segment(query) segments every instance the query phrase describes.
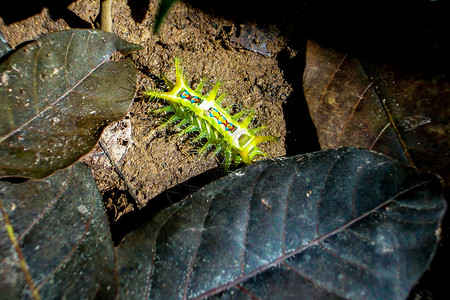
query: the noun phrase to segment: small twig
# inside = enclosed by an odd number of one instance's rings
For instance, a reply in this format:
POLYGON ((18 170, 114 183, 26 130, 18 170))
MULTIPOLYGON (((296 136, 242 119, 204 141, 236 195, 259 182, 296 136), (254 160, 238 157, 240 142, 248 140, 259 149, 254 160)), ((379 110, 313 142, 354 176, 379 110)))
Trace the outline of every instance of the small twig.
POLYGON ((133 199, 135 203, 132 203, 133 205, 138 207, 140 209, 144 206, 140 203, 134 189, 129 184, 127 180, 116 163, 113 159, 111 155, 105 146, 100 140, 99 144, 102 149, 109 160, 115 171, 121 180, 122 180, 133 199))

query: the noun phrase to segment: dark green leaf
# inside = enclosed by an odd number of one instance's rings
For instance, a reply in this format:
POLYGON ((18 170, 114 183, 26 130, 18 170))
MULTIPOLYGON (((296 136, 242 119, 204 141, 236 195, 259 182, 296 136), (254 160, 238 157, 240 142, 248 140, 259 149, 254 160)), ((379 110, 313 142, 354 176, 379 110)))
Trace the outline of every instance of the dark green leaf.
MULTIPOLYGON (((0 182, 0 200, 17 240, 25 262, 28 266, 32 282, 37 289, 42 299, 92 299, 99 293, 110 299, 114 296, 117 282, 114 270, 114 255, 105 212, 100 194, 89 168, 82 163, 76 163, 72 167, 57 172, 52 176, 40 181, 31 180, 21 183, 0 182)), ((7 234, 4 213, 0 219, 0 287, 2 299, 23 299, 29 296, 30 284, 26 279, 19 260, 20 254, 13 246, 10 238, 7 234)))
POLYGON ((0 58, 10 51, 12 50, 10 46, 6 40, 4 38, 1 32, 0 33, 0 58))
POLYGON ((50 174, 56 170, 70 165, 91 149, 97 141, 104 127, 110 122, 118 120, 124 116, 135 94, 134 87, 136 79, 136 70, 131 60, 111 61, 110 56, 118 50, 124 54, 139 49, 138 45, 130 44, 112 34, 95 30, 69 30, 50 34, 16 51, 0 65, 1 82, 0 87, 0 176, 17 176, 41 178, 50 174))
POLYGON ((437 241, 436 235, 445 207, 439 179, 431 173, 423 173, 371 151, 349 148, 343 148, 283 159, 261 161, 251 165, 205 187, 184 201, 161 212, 146 226, 130 234, 117 249, 120 292, 122 299, 184 299, 219 296, 232 299, 253 297, 263 299, 322 299, 327 298, 404 299, 430 263, 437 241))
POLYGON ((160 0, 160 4, 157 15, 156 14, 154 27, 153 29, 154 33, 157 33, 166 15, 169 11, 172 6, 177 0, 160 0))

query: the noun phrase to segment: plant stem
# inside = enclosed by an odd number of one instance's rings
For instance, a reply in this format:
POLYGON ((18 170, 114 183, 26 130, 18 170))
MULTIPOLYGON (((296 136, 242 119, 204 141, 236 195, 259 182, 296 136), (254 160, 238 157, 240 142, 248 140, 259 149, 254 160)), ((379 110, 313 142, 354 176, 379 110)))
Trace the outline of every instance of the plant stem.
POLYGON ((101 24, 101 29, 105 31, 110 32, 112 31, 112 21, 111 12, 112 4, 112 0, 101 0, 100 6, 101 24))

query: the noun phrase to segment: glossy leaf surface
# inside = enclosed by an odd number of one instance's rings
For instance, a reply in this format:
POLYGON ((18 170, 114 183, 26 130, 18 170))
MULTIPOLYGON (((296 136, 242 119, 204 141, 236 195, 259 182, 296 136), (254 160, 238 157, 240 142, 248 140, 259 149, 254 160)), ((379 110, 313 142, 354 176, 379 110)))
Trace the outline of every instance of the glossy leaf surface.
POLYGON ((57 172, 52 176, 40 181, 31 180, 21 183, 0 182, 0 198, 2 209, 0 217, 0 287, 2 299, 23 299, 31 297, 29 288, 33 285, 42 299, 71 299, 76 298, 91 299, 100 294, 107 298, 112 298, 117 284, 114 269, 114 254, 105 211, 99 191, 89 168, 82 163, 77 163, 71 167, 57 172), (11 229, 18 244, 16 249, 6 229, 11 229), (28 279, 21 263, 26 264, 30 275, 28 279))
POLYGON ((182 202, 163 211, 144 227, 128 235, 117 249, 120 295, 122 299, 194 299, 208 297, 239 299, 245 298, 284 299, 364 298, 369 299, 405 298, 430 263, 437 241, 436 232, 440 224, 445 207, 439 179, 433 174, 419 172, 374 152, 350 148, 344 148, 283 159, 261 161, 251 165, 205 187, 182 202))
POLYGON ((0 65, 1 82, 0 87, 0 176, 19 176, 37 178, 45 177, 60 168, 69 166, 94 147, 104 127, 110 122, 118 120, 124 116, 135 94, 136 69, 130 59, 115 61, 110 60, 111 55, 117 51, 127 54, 131 51, 140 49, 138 45, 131 44, 110 33, 94 30, 69 30, 50 34, 17 50, 0 65))
POLYGON ((0 58, 10 51, 11 51, 11 47, 10 46, 6 41, 3 36, 1 32, 0 33, 0 58))

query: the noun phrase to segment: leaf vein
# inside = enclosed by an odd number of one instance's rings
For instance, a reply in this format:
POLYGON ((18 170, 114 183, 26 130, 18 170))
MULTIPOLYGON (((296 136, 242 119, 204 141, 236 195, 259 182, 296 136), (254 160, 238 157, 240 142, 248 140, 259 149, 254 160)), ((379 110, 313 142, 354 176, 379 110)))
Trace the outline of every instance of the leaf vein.
POLYGON ((190 263, 187 274, 186 274, 184 290, 183 299, 187 299, 187 296, 189 283, 191 279, 191 275, 193 270, 195 261, 197 257, 199 247, 200 247, 204 229, 205 227, 205 222, 210 210, 211 206, 211 205, 214 200, 206 202, 210 205, 208 205, 208 209, 205 213, 203 220, 201 224, 201 227, 199 231, 200 233, 198 237, 197 245, 196 249, 195 249, 190 263))
POLYGON ((17 128, 11 131, 0 138, 0 142, 2 142, 8 138, 15 134, 21 130, 33 121, 42 115, 47 111, 49 110, 60 101, 63 99, 79 85, 89 76, 94 72, 110 58, 107 57, 102 60, 75 84, 55 100, 48 105, 41 111, 37 113, 32 117, 17 128))
POLYGON ((149 273, 146 286, 146 290, 144 299, 149 299, 149 295, 151 290, 151 283, 153 276, 154 268, 154 264, 156 256, 156 248, 157 244, 156 241, 158 236, 161 229, 174 214, 179 211, 180 207, 176 205, 176 209, 174 209, 172 213, 167 217, 155 233, 154 236, 155 243, 154 243, 152 251, 152 255, 150 263, 150 265, 152 268, 149 273))

